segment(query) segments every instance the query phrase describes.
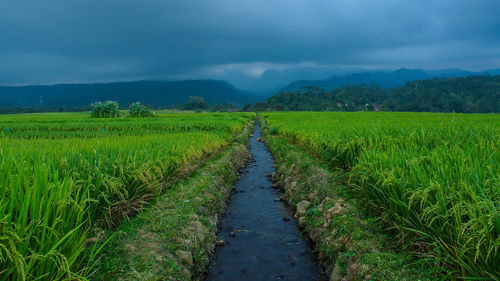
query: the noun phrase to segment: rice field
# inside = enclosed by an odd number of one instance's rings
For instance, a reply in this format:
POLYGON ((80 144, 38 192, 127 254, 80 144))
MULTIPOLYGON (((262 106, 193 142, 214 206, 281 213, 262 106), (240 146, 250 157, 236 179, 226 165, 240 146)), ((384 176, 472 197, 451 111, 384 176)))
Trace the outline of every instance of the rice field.
POLYGON ((369 113, 365 112, 349 113, 287 112, 283 113, 261 113, 271 133, 282 136, 305 147, 334 168, 344 169, 350 176, 350 185, 359 196, 366 199, 388 227, 398 238, 401 245, 416 253, 459 278, 479 280, 500 280, 500 114, 445 114, 423 113, 369 113))
POLYGON ((193 170, 209 155, 228 146, 236 134, 243 129, 253 115, 249 113, 213 114, 161 114, 156 117, 136 119, 132 118, 91 119, 88 113, 68 113, 64 114, 33 114, 0 116, 0 280, 63 280, 85 279, 91 273, 99 255, 99 246, 92 238, 98 228, 112 228, 125 219, 138 213, 149 201, 169 187, 169 185, 193 170))

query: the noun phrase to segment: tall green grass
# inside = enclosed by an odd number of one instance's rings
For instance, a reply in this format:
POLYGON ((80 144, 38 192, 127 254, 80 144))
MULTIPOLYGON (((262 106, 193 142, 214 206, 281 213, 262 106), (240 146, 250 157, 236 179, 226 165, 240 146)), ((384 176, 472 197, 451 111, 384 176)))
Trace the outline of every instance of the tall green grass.
POLYGON ((369 199, 373 207, 396 232, 401 242, 429 258, 435 259, 437 264, 445 267, 457 277, 500 280, 500 151, 500 115, 430 114, 418 113, 269 113, 263 114, 269 126, 282 135, 307 147, 335 167, 348 169, 358 193, 369 199))
POLYGON ((46 115, 25 116, 0 116, 0 175, 0 280, 48 280, 85 279, 91 272, 99 251, 90 235, 95 227, 113 227, 122 220, 138 212, 151 198, 160 193, 174 181, 191 171, 207 155, 228 145, 234 134, 241 130, 251 116, 247 114, 206 115, 168 115, 151 119, 133 120, 127 118, 94 121, 83 115, 46 115))

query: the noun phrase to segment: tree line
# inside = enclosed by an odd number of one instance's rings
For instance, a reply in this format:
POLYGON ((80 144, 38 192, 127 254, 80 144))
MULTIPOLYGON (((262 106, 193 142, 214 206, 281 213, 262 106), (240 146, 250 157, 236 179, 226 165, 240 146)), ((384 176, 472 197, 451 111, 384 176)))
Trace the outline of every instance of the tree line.
POLYGON ((440 112, 485 113, 500 112, 500 75, 483 75, 454 78, 438 78, 408 82, 402 86, 385 90, 375 85, 345 86, 329 91, 316 87, 303 87, 294 92, 281 92, 267 99, 266 108, 276 110, 286 110, 305 111, 309 110, 320 111, 377 111, 381 110, 388 111, 440 112))

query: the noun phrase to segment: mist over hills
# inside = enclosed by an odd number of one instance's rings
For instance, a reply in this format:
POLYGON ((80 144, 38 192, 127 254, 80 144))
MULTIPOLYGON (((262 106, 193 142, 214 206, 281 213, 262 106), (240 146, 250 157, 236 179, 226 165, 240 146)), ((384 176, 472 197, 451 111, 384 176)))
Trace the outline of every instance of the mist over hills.
POLYGON ((459 69, 446 69, 432 70, 403 68, 395 70, 375 69, 368 70, 366 69, 345 68, 322 66, 301 66, 282 69, 270 69, 265 71, 258 77, 250 77, 240 72, 236 71, 216 77, 219 79, 228 81, 240 88, 259 96, 267 97, 281 91, 295 91, 304 86, 309 86, 322 88, 327 90, 331 90, 343 86, 366 84, 375 84, 382 88, 390 88, 404 85, 406 82, 426 79, 456 77, 463 77, 471 75, 481 75, 485 73, 490 73, 491 75, 500 74, 500 69, 493 69, 475 72, 459 69))
POLYGON ((248 83, 248 86, 243 85, 240 87, 261 95, 264 95, 278 91, 293 81, 326 79, 330 77, 335 73, 338 74, 342 72, 341 70, 328 68, 302 67, 300 68, 295 68, 280 70, 271 69, 263 72, 261 76, 254 80, 248 83))
POLYGON ((390 88, 404 85, 406 82, 436 78, 463 77, 471 75, 480 75, 486 73, 493 75, 500 74, 500 69, 494 69, 477 72, 472 72, 459 69, 431 70, 411 69, 402 68, 394 71, 378 71, 354 73, 343 75, 335 75, 323 80, 302 80, 294 81, 279 90, 286 92, 295 91, 305 86, 318 87, 327 90, 333 90, 342 86, 350 86, 364 84, 374 84, 382 88, 390 88))
POLYGON ((87 106, 95 101, 114 100, 124 107, 137 100, 157 108, 168 107, 186 102, 190 96, 202 96, 210 104, 232 103, 236 106, 240 106, 246 102, 255 102, 256 98, 224 81, 208 80, 185 80, 183 81, 143 81, 89 84, 66 84, 30 86, 0 86, 0 107, 40 107, 51 108, 87 106))

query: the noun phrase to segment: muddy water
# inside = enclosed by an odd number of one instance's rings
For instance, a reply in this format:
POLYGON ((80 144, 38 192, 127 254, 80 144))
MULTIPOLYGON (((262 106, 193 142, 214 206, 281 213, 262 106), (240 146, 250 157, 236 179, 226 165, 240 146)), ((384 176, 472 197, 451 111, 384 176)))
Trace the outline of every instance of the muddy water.
POLYGON ((275 200, 280 197, 280 192, 269 187, 272 185, 267 176, 274 172, 273 159, 263 143, 257 141, 261 136, 259 127, 257 125, 249 144, 251 153, 255 161, 246 168, 233 193, 227 211, 221 223, 218 235, 224 237, 226 244, 217 248, 207 276, 205 280, 302 280, 326 280, 315 260, 311 250, 311 245, 303 238, 291 211, 283 202, 275 200))

